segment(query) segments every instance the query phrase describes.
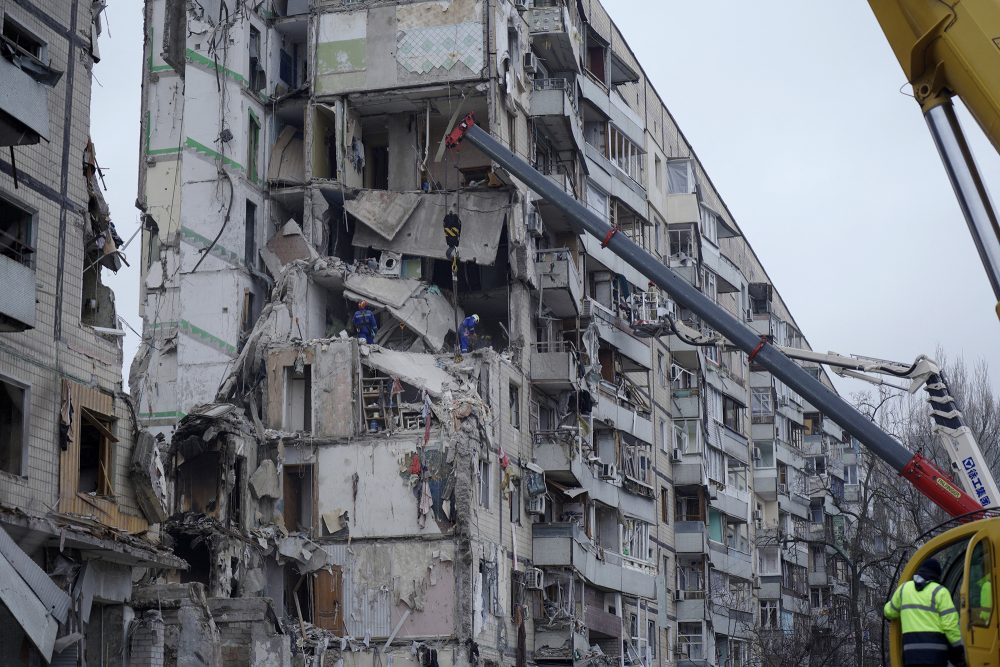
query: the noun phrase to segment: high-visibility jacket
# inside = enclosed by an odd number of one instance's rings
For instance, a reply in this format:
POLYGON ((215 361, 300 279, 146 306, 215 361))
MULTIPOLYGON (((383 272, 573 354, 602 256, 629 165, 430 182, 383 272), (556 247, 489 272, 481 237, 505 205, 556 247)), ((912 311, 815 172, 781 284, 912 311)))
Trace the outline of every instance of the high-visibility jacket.
POLYGON ((889 620, 899 620, 901 624, 904 665, 946 665, 949 658, 949 651, 962 645, 959 623, 959 615, 948 590, 937 582, 927 582, 921 587, 913 581, 908 581, 898 588, 884 607, 884 616, 889 620))
POLYGON ((974 610, 976 621, 982 625, 988 624, 992 613, 992 588, 990 576, 983 576, 972 585, 976 588, 970 589, 972 606, 974 610))

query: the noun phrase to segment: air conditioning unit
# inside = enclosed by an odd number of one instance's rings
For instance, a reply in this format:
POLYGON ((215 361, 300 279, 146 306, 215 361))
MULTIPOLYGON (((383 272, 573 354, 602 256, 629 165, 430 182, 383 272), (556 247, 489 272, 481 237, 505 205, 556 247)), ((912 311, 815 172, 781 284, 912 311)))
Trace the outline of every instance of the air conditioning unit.
POLYGON ((528 209, 525 222, 526 226, 526 230, 531 236, 540 237, 543 233, 543 228, 541 218, 537 210, 534 206, 530 206, 528 209))
POLYGON ((525 571, 525 585, 527 589, 541 590, 544 586, 544 574, 542 570, 537 568, 530 568, 525 571))
POLYGON ((787 495, 788 490, 787 489, 787 484, 785 483, 778 483, 777 486, 778 493, 787 495))
POLYGON ((539 63, 537 56, 533 52, 524 53, 523 64, 523 68, 527 73, 534 74, 538 71, 539 63))
POLYGON ((674 448, 673 451, 672 459, 674 462, 678 462, 682 461, 682 450, 679 448, 674 448))
POLYGON ((530 498, 527 503, 527 513, 533 515, 544 515, 546 507, 546 496, 544 493, 532 498, 530 498))
POLYGON ((617 479, 618 475, 618 470, 616 465, 612 463, 600 463, 598 469, 600 479, 610 480, 617 479))

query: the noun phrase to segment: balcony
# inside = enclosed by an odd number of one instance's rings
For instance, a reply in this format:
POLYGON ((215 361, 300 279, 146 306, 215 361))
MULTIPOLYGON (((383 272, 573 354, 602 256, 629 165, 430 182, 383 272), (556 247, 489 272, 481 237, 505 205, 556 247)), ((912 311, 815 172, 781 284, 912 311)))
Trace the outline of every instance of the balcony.
POLYGON ((599 337, 627 357, 636 364, 647 370, 652 370, 652 353, 648 342, 636 336, 632 330, 631 323, 620 317, 609 308, 593 298, 587 298, 583 303, 581 318, 593 320, 597 327, 599 337))
POLYGON ((590 499, 608 506, 618 508, 623 512, 649 523, 656 522, 656 507, 652 488, 637 482, 633 482, 623 475, 620 479, 610 479, 600 476, 593 466, 583 462, 581 446, 575 428, 533 432, 533 454, 535 463, 544 469, 548 479, 585 489, 590 499))
POLYGON ((675 549, 678 554, 704 554, 708 552, 708 543, 705 523, 702 521, 675 521, 675 549))
POLYGON ((672 389, 671 408, 671 416, 678 419, 696 419, 700 417, 700 410, 701 402, 700 393, 697 388, 691 388, 687 389, 672 389))
POLYGON ((573 389, 576 385, 578 373, 578 362, 575 348, 571 342, 565 341, 552 341, 531 343, 530 372, 531 382, 540 390, 557 392, 573 389))
MULTIPOLYGON (((50 132, 49 121, 48 91, 60 77, 55 76, 55 81, 39 72, 37 77, 5 58, 0 58, 0 120, 0 145, 6 146, 36 144, 42 139, 48 140, 50 132)), ((39 67, 52 74, 51 70, 35 60, 39 67)), ((21 56, 26 60, 31 56, 21 56)))
MULTIPOLYGON (((567 215, 561 210, 546 199, 542 198, 534 199, 534 204, 544 224, 547 231, 556 233, 573 231, 573 227, 567 215)), ((561 170, 560 166, 539 164, 535 167, 560 189, 574 198, 578 198, 573 177, 561 170)))
POLYGON ((653 444, 653 426, 648 414, 640 412, 637 406, 613 393, 606 385, 608 383, 602 383, 599 398, 593 410, 593 416, 595 420, 604 422, 619 430, 626 432, 647 443, 653 444))
POLYGON ((830 582, 830 578, 827 571, 824 568, 823 570, 811 571, 808 574, 808 581, 810 586, 827 586, 830 582))
POLYGON ((708 609, 705 591, 676 591, 677 597, 675 612, 678 621, 691 621, 707 619, 708 609))
POLYGON ((754 491, 763 501, 773 501, 777 500, 777 468, 761 469, 754 468, 754 491))
POLYGON ((710 558, 714 567, 733 576, 745 579, 750 579, 752 575, 752 559, 750 554, 741 552, 720 543, 709 541, 709 550, 710 558))
POLYGON ((533 565, 541 567, 574 567, 590 584, 606 590, 616 591, 635 596, 649 596, 654 589, 656 571, 655 564, 629 557, 608 549, 603 549, 593 544, 576 523, 539 523, 532 526, 533 550, 533 565))
POLYGON ((710 506, 732 517, 740 519, 744 522, 748 519, 749 499, 749 493, 745 491, 739 491, 732 487, 724 487, 724 489, 717 491, 715 497, 710 500, 710 506))
POLYGON ((18 259, 27 256, 14 252, 15 241, 10 241, 5 245, 2 237, 0 237, 0 284, 4 285, 4 289, 0 291, 0 332, 15 332, 35 328, 36 303, 35 298, 36 290, 35 271, 29 266, 18 259))
POLYGON ((574 655, 585 653, 589 648, 590 643, 586 634, 587 626, 582 623, 581 619, 571 619, 558 623, 553 627, 547 625, 547 618, 543 615, 535 618, 535 652, 536 658, 548 661, 574 661, 574 655))
POLYGON ((690 486, 704 486, 708 484, 707 476, 704 464, 699 456, 699 460, 694 462, 675 462, 673 466, 673 481, 675 487, 690 486))
POLYGON ((584 144, 582 123, 579 113, 575 79, 557 78, 533 79, 530 103, 531 115, 537 128, 541 128, 552 143, 554 148, 559 152, 584 150, 584 144))
POLYGON ((522 15, 528 26, 532 41, 532 48, 546 63, 550 71, 570 71, 579 72, 579 60, 580 46, 575 36, 581 33, 572 25, 569 13, 565 7, 559 6, 550 7, 533 7, 526 10, 522 15))
POLYGON ((583 284, 572 254, 567 248, 540 250, 536 252, 535 266, 539 279, 543 304, 551 310, 554 316, 562 318, 573 318, 579 314, 579 306, 583 297, 583 284))

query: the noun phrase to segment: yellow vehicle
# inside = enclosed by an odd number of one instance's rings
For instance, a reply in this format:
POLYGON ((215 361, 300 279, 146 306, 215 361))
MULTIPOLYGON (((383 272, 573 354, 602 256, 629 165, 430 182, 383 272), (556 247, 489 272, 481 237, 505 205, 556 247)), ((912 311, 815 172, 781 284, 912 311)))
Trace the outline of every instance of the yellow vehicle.
MULTIPOLYGON (((996 0, 870 0, 870 5, 899 62, 921 108, 949 176, 998 301, 997 313, 1000 317, 1000 225, 953 108, 951 98, 959 96, 996 149, 1000 152, 1000 3, 996 0)), ((901 582, 911 579, 923 561, 934 556, 941 562, 944 574, 941 582, 950 590, 960 614, 960 624, 969 667, 1000 666, 1000 617, 992 593, 998 573, 997 553, 1000 548, 1000 518, 984 518, 956 527, 933 538, 917 551, 902 571, 901 582)), ((899 625, 893 622, 890 635, 890 654, 893 667, 903 667, 899 625)))

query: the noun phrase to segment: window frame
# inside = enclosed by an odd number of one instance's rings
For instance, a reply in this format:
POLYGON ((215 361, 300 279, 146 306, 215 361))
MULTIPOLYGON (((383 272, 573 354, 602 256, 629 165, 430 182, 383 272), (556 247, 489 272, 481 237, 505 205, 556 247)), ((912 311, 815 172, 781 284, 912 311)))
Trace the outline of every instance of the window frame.
POLYGON ((21 405, 21 448, 20 459, 17 471, 0 469, 0 472, 19 477, 26 477, 27 464, 30 445, 31 403, 31 385, 6 375, 0 375, 0 383, 9 385, 18 389, 22 392, 21 405))

